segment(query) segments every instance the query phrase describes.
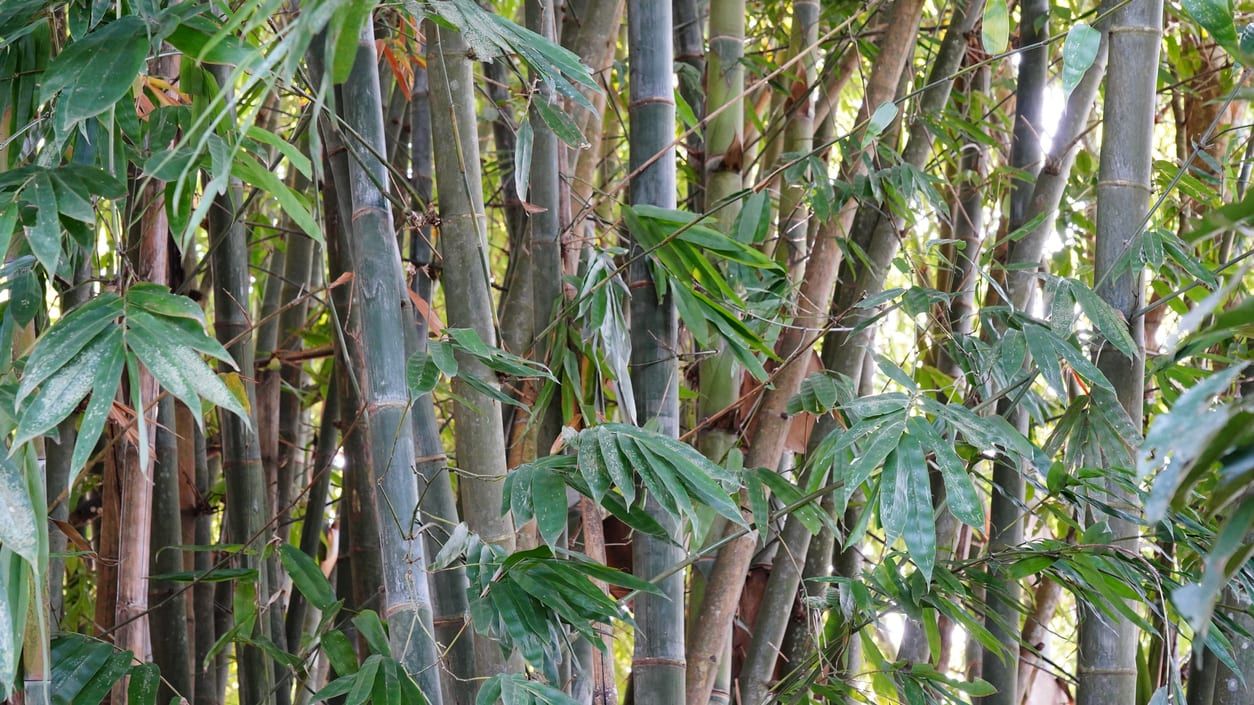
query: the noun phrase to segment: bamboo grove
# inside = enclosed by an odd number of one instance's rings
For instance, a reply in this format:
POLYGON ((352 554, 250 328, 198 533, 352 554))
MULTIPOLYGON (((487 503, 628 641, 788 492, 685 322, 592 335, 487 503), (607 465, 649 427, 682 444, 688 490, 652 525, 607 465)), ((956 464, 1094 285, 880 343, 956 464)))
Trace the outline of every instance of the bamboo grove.
POLYGON ((0 0, 0 697, 19 705, 314 705, 759 705, 765 703, 1040 705, 1251 705, 1254 701, 1254 309, 1251 85, 1254 27, 1230 0, 420 0, 378 4, 365 0, 0 0))

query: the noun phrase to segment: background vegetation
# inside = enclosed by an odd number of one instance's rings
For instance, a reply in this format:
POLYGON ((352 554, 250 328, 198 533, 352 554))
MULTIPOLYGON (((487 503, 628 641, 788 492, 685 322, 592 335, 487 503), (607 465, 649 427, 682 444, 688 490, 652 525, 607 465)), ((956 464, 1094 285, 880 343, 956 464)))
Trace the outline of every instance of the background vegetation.
POLYGON ((0 647, 0 691, 12 703, 466 704, 980 703, 987 705, 1248 705, 1254 701, 1254 400, 1253 396, 1249 73, 1254 32, 1228 0, 574 0, 377 2, 6 0, 0 4, 0 647))

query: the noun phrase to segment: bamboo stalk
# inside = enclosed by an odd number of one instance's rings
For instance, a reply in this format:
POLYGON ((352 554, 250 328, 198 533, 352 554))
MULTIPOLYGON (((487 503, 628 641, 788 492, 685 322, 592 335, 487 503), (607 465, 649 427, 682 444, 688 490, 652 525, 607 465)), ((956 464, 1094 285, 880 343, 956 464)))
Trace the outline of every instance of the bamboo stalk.
MULTIPOLYGON (((337 389, 337 375, 332 361, 328 382, 328 390, 323 402, 322 412, 311 469, 311 481, 301 525, 299 544, 300 550, 318 562, 325 523, 325 514, 329 491, 332 463, 340 446, 336 426, 339 416, 339 404, 341 397, 337 389)), ((300 591, 293 591, 290 598, 285 623, 289 648, 296 653, 300 653, 302 633, 306 622, 307 603, 300 591)))
MULTIPOLYGON (((209 213, 211 265, 213 269, 215 333, 244 373, 240 377, 250 401, 256 399, 256 391, 248 371, 253 369, 252 327, 246 306, 249 299, 248 251, 245 231, 236 216, 235 206, 240 196, 240 184, 236 181, 225 193, 217 197, 209 213)), ((263 532, 270 507, 255 425, 219 409, 223 473, 226 484, 226 524, 229 541, 248 544, 264 537, 263 532)), ((261 649, 243 644, 236 646, 241 705, 262 705, 273 701, 273 673, 269 660, 261 649)), ((258 597, 258 624, 263 634, 268 632, 269 575, 258 546, 252 545, 239 554, 240 567, 257 570, 256 593, 258 597)))
MULTIPOLYGON (((1156 72, 1145 69, 1158 66, 1161 39, 1163 4, 1161 0, 1134 0, 1113 8, 1108 27, 1109 48, 1098 187, 1094 277, 1096 293, 1124 317, 1137 348, 1131 360, 1106 343, 1097 352, 1097 365, 1114 387, 1135 428, 1142 429, 1145 381, 1144 318, 1136 315, 1144 297, 1140 270, 1116 276, 1111 273, 1120 257, 1140 234, 1150 204, 1156 90, 1156 72)), ((1093 705, 1129 702, 1135 696, 1137 627, 1124 617, 1100 615, 1094 608, 1081 604, 1077 672, 1077 705, 1093 705)), ((1116 546, 1136 552, 1139 530, 1134 520, 1111 515, 1107 518, 1116 546)), ((1139 510, 1136 498, 1128 494, 1116 479, 1107 481, 1107 502, 1135 517, 1139 510)))
MULTIPOLYGON (((472 639, 468 629, 467 581, 463 567, 458 564, 430 574, 435 637, 442 652, 447 677, 442 679, 445 705, 472 705, 477 694, 478 684, 472 639)), ((428 556, 435 556, 443 546, 450 530, 459 521, 456 499, 431 395, 427 394, 414 400, 412 412, 414 427, 419 497, 423 522, 430 527, 424 533, 428 556)), ((427 69, 415 68, 410 120, 412 177, 415 194, 424 203, 430 202, 433 189, 433 153, 429 77, 427 69)), ((425 225, 412 231, 410 242, 410 260, 414 267, 410 288, 430 308, 433 304, 431 227, 425 225)), ((425 348, 429 327, 426 317, 416 314, 413 325, 406 328, 408 355, 425 348)))
POLYGON ((351 208, 344 223, 352 233, 345 249, 354 267, 350 309, 339 313, 347 323, 345 338, 359 388, 359 417, 364 419, 369 443, 364 444, 373 488, 368 500, 374 505, 383 560, 384 606, 392 652, 433 704, 442 700, 437 653, 433 636, 430 595, 423 542, 417 530, 418 508, 417 484, 412 471, 415 455, 405 371, 405 340, 395 334, 407 324, 401 305, 407 295, 389 201, 380 186, 387 183, 386 165, 376 155, 385 154, 383 110, 375 53, 373 22, 365 22, 358 39, 357 56, 348 79, 342 84, 336 110, 353 138, 348 141, 347 182, 336 186, 346 190, 351 208))
MULTIPOLYGON (((533 144, 528 199, 535 207, 545 209, 528 214, 529 247, 525 255, 530 258, 532 327, 528 347, 534 359, 543 362, 547 360, 554 344, 551 334, 544 339, 536 338, 558 312, 562 297, 562 265, 560 240, 562 228, 561 203, 564 187, 559 166, 560 143, 556 136, 537 112, 533 111, 529 117, 533 133, 533 144)), ((560 433, 562 423, 560 407, 555 395, 546 408, 532 407, 534 430, 530 445, 537 456, 546 455, 560 433)), ((553 0, 529 0, 525 3, 527 26, 550 41, 557 39, 553 0)), ((556 103, 557 95, 551 86, 541 85, 540 90, 532 99, 556 103)))
MULTIPOLYGON (((811 47, 817 43, 818 33, 819 2, 815 0, 793 0, 789 53, 790 58, 800 58, 785 76, 788 83, 788 92, 782 109, 786 122, 782 139, 783 151, 788 154, 808 154, 813 149, 814 117, 814 93, 811 89, 817 78, 817 57, 811 47)), ((776 256, 786 263, 791 281, 799 281, 803 278, 808 257, 808 232, 809 210, 806 204, 807 180, 800 175, 791 178, 786 174, 781 180, 776 256)), ((811 178, 824 178, 825 175, 814 174, 811 178)))
MULTIPOLYGON (((152 523, 153 573, 170 573, 184 570, 182 551, 176 547, 184 544, 180 509, 177 424, 175 399, 168 395, 159 401, 153 479, 154 485, 152 523)), ((150 617, 151 638, 154 649, 153 656, 162 674, 162 700, 178 696, 190 700, 195 699, 191 667, 192 651, 187 625, 187 592, 176 581, 150 581, 149 600, 154 605, 150 617)))
MULTIPOLYGON (((440 239, 449 326, 473 328, 488 345, 495 344, 486 247, 485 219, 471 86, 473 79, 464 38, 456 31, 428 24, 428 69, 431 88, 432 136, 442 230, 440 239)), ((506 474, 504 435, 499 401, 470 387, 463 379, 454 379, 453 388, 458 399, 453 412, 457 468, 463 469, 458 481, 464 520, 484 541, 512 552, 515 540, 512 517, 501 514, 503 484, 506 474)), ((506 669, 498 644, 475 634, 475 654, 480 676, 490 676, 506 669)), ((492 387, 498 384, 494 373, 476 358, 458 354, 459 376, 473 375, 492 387)))
MULTIPOLYGON (((687 104, 698 123, 702 120, 704 113, 704 101, 702 88, 706 61, 703 37, 703 3, 699 0, 672 0, 672 10, 674 59, 680 95, 687 104)), ((690 172, 687 182, 687 197, 684 204, 689 212, 698 213, 705 211, 704 150, 702 130, 692 130, 685 140, 687 162, 690 172)))
MULTIPOLYGON (((675 113, 672 90, 673 72, 673 20, 670 4, 662 0, 629 0, 627 7, 630 80, 629 105, 629 170, 636 174, 629 185, 629 203, 675 208, 677 199, 674 141, 675 113), (646 168, 639 168, 656 157, 646 168)), ((678 436, 679 418, 677 342, 679 322, 671 292, 660 298, 656 295, 649 267, 633 240, 633 256, 627 275, 632 294, 630 304, 632 350, 630 364, 638 423, 654 422, 661 434, 678 436)), ((631 673, 633 701, 641 703, 680 703, 685 691, 684 616, 684 579, 680 571, 659 582, 660 595, 638 595, 635 599, 636 632, 631 673)), ((670 542, 637 534, 632 541, 632 570, 639 578, 650 579, 683 560, 683 549, 670 542)), ((679 536, 677 523, 650 496, 643 507, 673 536, 679 536)))
MULTIPOLYGON (((208 656, 219 635, 216 628, 215 584, 201 581, 192 588, 192 610, 198 619, 194 635, 193 670, 195 685, 193 705, 213 705, 219 701, 217 670, 208 656)), ((193 542, 202 547, 212 543, 212 519, 206 499, 216 478, 216 464, 211 465, 208 460, 205 435, 195 423, 189 423, 194 453, 194 474, 197 502, 193 532, 193 542)), ((211 569, 214 559, 213 552, 202 550, 194 553, 194 570, 205 571, 211 569)))

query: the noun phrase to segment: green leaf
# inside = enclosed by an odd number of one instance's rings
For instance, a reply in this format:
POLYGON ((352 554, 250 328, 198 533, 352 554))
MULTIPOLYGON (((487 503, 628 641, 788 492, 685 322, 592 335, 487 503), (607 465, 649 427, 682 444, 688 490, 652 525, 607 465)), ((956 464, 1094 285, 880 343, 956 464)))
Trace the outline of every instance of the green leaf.
POLYGON ((185 347, 164 345, 143 328, 134 328, 127 332, 127 344, 164 387, 192 409, 200 409, 199 396, 234 414, 251 426, 250 415, 218 375, 214 373, 195 351, 185 347))
POLYGON ((895 103, 890 100, 882 103, 878 106, 869 118, 865 133, 867 137, 872 137, 877 136, 883 132, 897 115, 898 109, 895 103))
POLYGON ((1068 398, 1068 390, 1062 374, 1052 337, 1043 327, 1032 324, 1025 324, 1022 329, 1027 347, 1040 372, 1049 386, 1064 400, 1068 398))
POLYGON ((0 522, 0 545, 16 554, 26 561, 32 571, 40 571, 38 527, 42 526, 43 512, 38 513, 22 473, 17 463, 11 458, 0 459, 0 515, 6 518, 0 522))
POLYGON ((440 371, 431 356, 424 350, 418 349, 410 356, 406 364, 406 374, 407 384, 411 395, 416 398, 432 392, 438 384, 440 377, 440 371))
POLYGON ((280 559, 294 584, 310 603, 324 613, 334 609, 337 603, 334 589, 324 575, 315 560, 296 547, 286 543, 279 546, 280 559))
POLYGON ((116 351, 121 348, 122 336, 120 328, 113 328, 100 334, 63 367, 41 384, 40 388, 23 412, 19 421, 13 446, 13 451, 22 444, 45 433, 70 415, 82 400, 92 389, 97 374, 102 366, 112 369, 116 351))
POLYGON ((70 312, 64 316, 41 336, 27 361, 16 396, 15 402, 19 404, 39 385, 65 365, 122 313, 121 299, 114 293, 104 293, 70 312))
POLYGON ((213 41, 222 29, 210 19, 203 16, 197 16, 186 19, 164 38, 183 54, 204 63, 221 64, 236 66, 250 63, 258 54, 257 49, 236 36, 224 35, 213 41))
POLYGON ((255 125, 247 127, 246 135, 250 138, 273 148, 282 154, 292 166, 308 179, 313 179, 311 159, 301 152, 300 148, 266 129, 255 125))
POLYGON ((345 700, 345 705, 364 705, 369 698, 374 687, 376 677, 384 656, 376 653, 368 657, 353 677, 353 684, 345 700))
POLYGON ((1092 65, 1098 54, 1101 42, 1101 32, 1083 22, 1078 22, 1069 29, 1062 51, 1063 57, 1062 85, 1065 99, 1069 96, 1092 65))
MULTIPOLYGON (((516 137, 513 168, 515 193, 520 200, 527 201, 527 189, 531 166, 534 135, 530 119, 526 119, 521 122, 517 131, 516 137)), ((536 100, 544 100, 537 96, 536 100)))
POLYGON ((119 387, 126 356, 124 347, 119 344, 111 350, 105 360, 101 362, 92 381, 92 395, 82 416, 71 460, 71 468, 68 485, 72 487, 79 473, 91 456, 102 433, 119 387))
POLYGON ((1190 17, 1210 34, 1213 39, 1239 61, 1244 59, 1240 48, 1230 0, 1181 0, 1181 4, 1190 17))
POLYGON ((94 675, 74 697, 72 705, 96 705, 101 702, 116 682, 129 672, 133 656, 131 651, 119 652, 115 651, 94 675))
POLYGON ((134 666, 130 672, 130 680, 127 692, 127 705, 155 705, 160 683, 159 669, 155 663, 148 662, 134 666))
POLYGON ((56 274, 62 256, 61 239, 61 229, 55 189, 47 171, 40 170, 36 173, 22 193, 23 199, 36 207, 35 224, 27 230, 27 240, 33 253, 50 276, 56 274))
POLYGON ((41 99, 46 101, 60 91, 57 109, 58 119, 64 126, 94 116, 106 110, 127 94, 135 77, 143 68, 149 49, 148 29, 138 16, 127 15, 98 28, 81 39, 70 43, 50 64, 44 74, 41 87, 41 99))
POLYGON ((956 453, 951 442, 941 436, 931 424, 920 418, 914 417, 908 421, 908 426, 924 448, 932 450, 937 466, 941 472, 945 487, 947 505, 951 513, 958 519, 969 526, 979 529, 984 528, 985 516, 984 504, 980 499, 966 465, 956 453))
POLYGON ((1007 50, 1010 30, 1010 18, 1006 0, 989 0, 985 3, 982 22, 982 41, 985 51, 990 54, 1000 54, 1007 50))
POLYGON ((555 544, 565 530, 567 522, 567 503, 565 482, 555 473, 543 468, 533 474, 531 486, 532 498, 532 507, 539 531, 543 539, 551 546, 555 544))
MULTIPOLYGON (((236 154, 234 165, 236 173, 246 182, 256 186, 275 198, 280 207, 307 236, 320 244, 324 242, 320 227, 299 194, 289 187, 273 172, 259 164, 251 155, 241 151, 236 154)), ((364 2, 349 3, 349 5, 370 6, 374 3, 364 2)))
POLYGON ((360 634, 364 638, 376 655, 391 656, 391 650, 386 630, 378 614, 372 610, 364 610, 352 619, 352 623, 356 626, 360 634))
POLYGON ((1129 332, 1127 323, 1123 316, 1090 289, 1076 281, 1069 281, 1071 291, 1081 308, 1105 338, 1117 349, 1131 360, 1136 354, 1136 343, 1129 332))
POLYGON ((359 669, 355 650, 351 642, 341 630, 333 630, 322 636, 320 643, 322 651, 326 654, 331 665, 337 674, 346 676, 354 673, 359 669))
POLYGON ((74 699, 108 661, 114 653, 114 648, 106 643, 80 637, 84 643, 80 647, 63 659, 54 663, 50 680, 54 685, 52 696, 52 705, 72 705, 74 699))
POLYGON ((372 1, 362 0, 354 2, 348 2, 340 5, 330 23, 327 32, 327 56, 332 82, 339 85, 348 79, 356 59, 361 31, 365 23, 371 16, 376 3, 372 1))
POLYGON ((880 514, 888 540, 900 535, 904 537, 907 550, 926 581, 930 581, 936 558, 936 541, 935 520, 926 460, 918 438, 910 434, 902 436, 899 444, 885 463, 880 504, 880 514))

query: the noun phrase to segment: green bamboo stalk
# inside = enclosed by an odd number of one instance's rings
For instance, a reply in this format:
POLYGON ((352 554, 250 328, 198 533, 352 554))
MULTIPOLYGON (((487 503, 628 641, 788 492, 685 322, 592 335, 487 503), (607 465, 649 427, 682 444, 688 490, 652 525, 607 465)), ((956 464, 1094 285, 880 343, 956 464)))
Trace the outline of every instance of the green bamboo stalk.
MULTIPOLYGON (((247 308, 250 287, 248 245, 244 229, 237 217, 236 204, 240 201, 241 187, 237 180, 227 191, 217 197, 208 217, 212 266, 215 333, 243 372, 240 377, 250 401, 256 400, 256 390, 248 371, 253 369, 252 327, 247 308)), ((226 486, 226 524, 229 541, 246 544, 264 538, 263 532, 270 507, 255 426, 236 416, 219 409, 222 452, 222 468, 226 486)), ((273 702, 274 679, 270 661, 261 649, 241 644, 236 647, 241 705, 263 705, 273 702)), ((263 634, 268 632, 269 575, 257 545, 253 544, 239 555, 240 567, 256 570, 256 590, 259 614, 258 624, 263 634)))
MULTIPOLYGON (((796 355, 799 359, 783 366, 776 374, 774 387, 764 393, 757 415, 759 421, 745 466, 749 467, 776 467, 782 456, 790 420, 786 410, 788 399, 795 394, 807 372, 806 355, 800 354, 811 347, 826 323, 841 254, 839 238, 850 230, 857 202, 844 203, 837 218, 826 224, 817 237, 796 301, 797 315, 792 326, 782 331, 777 348, 786 360, 796 355)), ((686 701, 689 705, 704 705, 709 699, 719 658, 725 644, 757 538, 756 533, 750 533, 723 546, 711 571, 710 588, 688 645, 688 679, 686 701)), ((892 7, 878 58, 870 76, 859 116, 862 124, 881 103, 892 98, 911 52, 923 5, 918 0, 897 0, 892 7)), ((861 152, 853 153, 842 168, 846 178, 852 180, 865 171, 861 152)), ((855 145, 861 138, 861 133, 853 135, 855 145)))
MULTIPOLYGON (((703 2, 699 0, 673 0, 672 7, 674 61, 678 76, 679 94, 688 105, 697 121, 701 121, 704 115, 704 101, 702 87, 706 61, 703 37, 703 2)), ((704 179, 704 148, 701 130, 693 130, 686 138, 685 145, 690 172, 687 185, 686 208, 691 212, 700 213, 705 210, 704 179)))
MULTIPOLYGON (((359 384, 351 366, 351 356, 344 333, 345 322, 338 313, 352 309, 350 288, 341 286, 331 290, 332 306, 330 310, 336 335, 336 389, 340 396, 338 425, 341 435, 345 461, 342 502, 344 519, 341 523, 339 559, 337 563, 337 588, 352 609, 381 609, 381 591, 384 584, 380 538, 372 495, 367 449, 368 437, 365 419, 358 413, 361 408, 359 384)), ((321 126, 326 157, 323 199, 328 205, 325 212, 325 235, 330 278, 335 281, 354 270, 347 242, 349 238, 344 219, 353 209, 345 186, 348 180, 347 155, 337 130, 327 118, 321 126)), ((310 55, 311 71, 316 76, 321 76, 320 42, 316 40, 310 55)), ((350 630, 351 622, 341 627, 350 630)))
MULTIPOLYGON (((561 205, 563 187, 559 165, 560 141, 534 109, 529 117, 533 135, 532 159, 528 183, 528 202, 545 210, 528 214, 529 246, 526 254, 530 259, 532 328, 528 345, 534 359, 545 362, 553 346, 552 335, 544 339, 536 338, 558 314, 558 308, 562 300, 562 266, 560 237, 562 228, 561 205)), ((530 444, 537 456, 545 456, 562 429, 560 406, 554 398, 545 408, 533 407, 533 439, 530 444)), ((525 5, 527 27, 554 42, 557 37, 553 0, 528 0, 525 5)), ((532 99, 556 103, 557 97, 552 87, 543 85, 532 99)))
MULTIPOLYGON (((486 343, 493 346, 497 340, 493 323, 484 211, 472 87, 473 77, 465 40, 459 32, 427 23, 428 69, 431 88, 432 135, 435 173, 439 189, 439 209, 442 225, 440 242, 449 326, 473 328, 486 343)), ((454 379, 453 387, 457 400, 453 412, 457 467, 467 470, 458 479, 464 521, 485 541, 512 552, 515 542, 512 516, 501 513, 502 487, 507 471, 504 433, 499 401, 469 386, 463 379, 454 379)), ((504 670, 506 666, 497 643, 475 635, 475 658, 481 676, 489 676, 504 670)), ((497 386, 495 374, 476 358, 458 354, 459 376, 473 375, 485 384, 497 386)))
MULTIPOLYGON (((328 499, 332 463, 339 447, 336 423, 339 417, 339 404, 341 397, 337 389, 337 376, 332 362, 328 382, 328 390, 324 398, 321 418, 312 462, 310 466, 312 476, 306 501, 299 542, 300 550, 317 562, 325 524, 325 512, 328 499)), ((296 653, 300 653, 301 639, 306 623, 307 602, 299 591, 293 591, 289 601, 285 624, 289 648, 296 653)))
MULTIPOLYGON (((1041 154, 1039 139, 1044 87, 1049 60, 1047 46, 1032 46, 1047 34, 1049 1, 1032 0, 1021 5, 1021 28, 1019 44, 1022 49, 1016 93, 1016 113, 1009 166, 1031 176, 1038 170, 1041 154)), ((1023 525, 1020 507, 1025 490, 1023 475, 1015 462, 1008 458, 1000 458, 994 463, 993 474, 994 491, 990 503, 990 522, 988 550, 992 552, 1018 545, 1023 539, 1023 525)), ((1002 643, 1009 644, 1020 634, 1020 584, 1014 580, 1004 580, 1004 590, 990 592, 987 598, 990 606, 985 625, 1002 643)), ((998 693, 980 699, 981 705, 1016 705, 1018 664, 1006 655, 986 650, 983 655, 982 676, 997 688, 998 693)), ((1034 186, 1029 179, 1019 178, 1012 182, 1008 226, 1012 231, 1025 224, 1034 186)), ((1017 428, 1026 433, 1028 420, 1025 411, 1011 409, 1009 400, 1003 400, 999 410, 1010 415, 1017 428)))
MULTIPOLYGON (((184 544, 179 497, 178 439, 176 432, 176 401, 168 394, 159 401, 153 480, 152 546, 153 552, 152 573, 172 573, 184 570, 182 551, 176 547, 184 544)), ((151 580, 148 598, 153 606, 149 619, 154 659, 162 674, 161 698, 168 701, 171 697, 195 698, 191 669, 191 646, 187 626, 187 593, 177 581, 151 580)))
MULTIPOLYGON (((491 123, 498 176, 498 186, 505 225, 509 256, 503 278, 504 289, 498 311, 501 324, 501 345, 512 353, 523 355, 529 348, 533 331, 531 259, 525 255, 528 245, 528 216, 522 205, 525 195, 517 193, 514 161, 517 142, 514 119, 510 105, 509 78, 504 61, 500 59, 483 63, 485 90, 496 116, 491 123)), ((511 429, 515 408, 503 408, 504 429, 511 429)))
MULTIPOLYGON (((1163 0, 1136 0, 1114 7, 1108 24, 1109 54, 1103 114, 1103 129, 1099 171, 1094 276, 1096 293, 1124 317, 1137 347, 1131 360, 1106 343, 1097 353, 1097 365, 1114 387, 1135 428, 1141 429, 1143 420, 1145 359, 1144 346, 1144 319, 1137 314, 1144 296, 1140 271, 1114 276, 1112 270, 1124 252, 1137 240, 1148 212, 1152 183, 1153 144, 1157 71, 1147 69, 1158 65, 1162 28, 1163 0)), ((1077 672, 1077 705, 1093 705, 1131 702, 1136 690, 1135 660, 1138 629, 1129 619, 1099 614, 1093 607, 1081 604, 1077 672)), ((1134 520, 1112 515, 1108 520, 1114 542, 1124 550, 1136 551, 1139 530, 1134 520)), ((1134 516, 1138 513, 1137 501, 1113 478, 1107 482, 1109 504, 1134 516)))
MULTIPOLYGON (((563 265, 565 274, 573 275, 577 272, 582 248, 595 240, 594 223, 588 211, 597 187, 598 176, 614 161, 605 145, 604 128, 608 120, 612 131, 618 127, 618 117, 605 109, 608 91, 584 91, 596 111, 576 110, 574 116, 581 133, 592 148, 579 150, 566 148, 567 171, 573 174, 569 192, 574 215, 563 244, 563 265)), ((565 6, 560 30, 562 46, 574 52, 591 71, 592 77, 608 88, 616 49, 621 31, 625 0, 570 0, 565 6)), ((603 199, 600 206, 608 207, 612 199, 603 199)))
MULTIPOLYGON (((817 51, 811 48, 818 40, 819 0, 793 0, 791 29, 788 54, 791 59, 799 59, 786 75, 788 90, 784 105, 785 124, 782 145, 785 154, 808 154, 813 148, 814 118, 814 93, 812 89, 817 77, 817 51)), ((787 263, 790 279, 799 281, 803 278, 808 255, 807 237, 809 214, 806 199, 806 179, 799 175, 792 178, 786 175, 782 180, 779 200, 778 257, 787 263)), ((813 178, 825 178, 827 175, 814 175, 813 178)))
MULTIPOLYGON (((444 666, 449 675, 442 679, 445 705, 472 705, 478 689, 473 644, 467 629, 468 604, 466 579, 463 567, 459 564, 430 574, 436 640, 443 652, 444 666)), ((423 521, 429 528, 424 533, 428 556, 435 556, 443 546, 450 530, 459 521, 456 500, 431 395, 427 394, 414 400, 412 412, 414 427, 419 497, 423 521)), ((433 155, 429 77, 426 68, 415 68, 410 118, 412 182, 416 196, 422 204, 430 202, 433 190, 433 155)), ((410 260, 415 267, 410 287, 430 308, 433 304, 431 227, 424 226, 411 231, 410 260)), ((410 355, 426 346, 429 325, 425 317, 416 314, 414 326, 406 328, 406 340, 410 355)))
POLYGON ((418 497, 413 469, 415 454, 405 373, 405 345, 396 333, 407 325, 401 305, 407 296, 390 204, 380 185, 387 183, 386 165, 377 155, 385 154, 382 101, 376 61, 373 23, 365 22, 358 40, 357 56, 349 77, 341 87, 336 109, 352 139, 345 141, 349 154, 346 183, 336 185, 347 190, 351 207, 348 219, 341 218, 352 234, 345 249, 353 265, 354 278, 351 289, 351 310, 339 312, 347 324, 345 338, 359 388, 359 416, 364 419, 369 442, 365 446, 374 490, 366 499, 374 505, 383 559, 384 607, 393 654, 400 661, 432 703, 442 701, 437 652, 434 641, 423 541, 417 531, 418 497))
POLYGON ((299 434, 302 411, 299 390, 303 381, 303 369, 300 362, 283 362, 281 355, 299 351, 302 345, 302 334, 305 330, 308 304, 304 298, 308 291, 315 249, 313 240, 303 235, 297 234, 287 237, 279 299, 282 310, 278 317, 277 343, 274 352, 280 356, 277 424, 277 443, 275 463, 277 517, 280 537, 287 541, 294 492, 303 485, 296 470, 298 462, 299 434))
MULTIPOLYGON (((208 656, 219 635, 216 628, 215 585, 207 582, 196 583, 192 590, 193 612, 197 617, 194 638, 193 669, 195 684, 193 705, 215 705, 218 701, 218 674, 215 665, 208 656)), ((194 466, 194 474, 198 500, 193 528, 193 544, 205 546, 212 544, 212 517, 206 499, 215 480, 217 464, 211 465, 208 460, 204 433, 197 424, 192 422, 194 466)), ((194 568, 198 571, 208 571, 213 567, 214 555, 210 551, 202 550, 194 553, 194 568)))
MULTIPOLYGON (((672 92, 673 70, 673 20, 670 4, 662 0, 629 0, 627 5, 630 82, 629 101, 629 170, 634 174, 629 187, 629 203, 675 208, 677 199, 674 141, 675 109, 672 92)), ((679 429, 678 367, 677 352, 678 320, 671 292, 659 300, 653 287, 650 268, 634 240, 628 278, 633 293, 630 304, 632 350, 630 364, 638 423, 653 422, 661 433, 675 437, 679 429)), ((635 599, 636 630, 631 675, 635 703, 680 703, 685 693, 684 628, 684 574, 676 573, 657 584, 663 595, 638 595, 635 599)), ((683 550, 671 542, 637 534, 632 541, 633 573, 650 580, 683 559, 683 550)), ((651 497, 646 499, 645 509, 674 536, 678 536, 678 525, 651 497)))

